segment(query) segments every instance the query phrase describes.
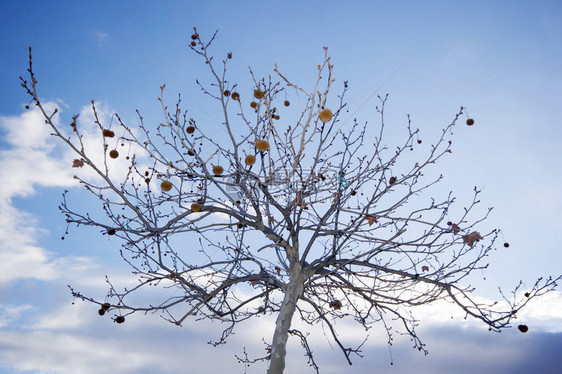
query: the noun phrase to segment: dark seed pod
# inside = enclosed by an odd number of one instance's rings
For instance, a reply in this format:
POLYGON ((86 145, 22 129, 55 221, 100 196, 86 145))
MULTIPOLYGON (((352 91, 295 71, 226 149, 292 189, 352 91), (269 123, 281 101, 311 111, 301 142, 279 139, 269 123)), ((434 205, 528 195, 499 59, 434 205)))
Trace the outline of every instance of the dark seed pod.
POLYGON ((119 324, 124 323, 125 321, 125 317, 123 316, 118 316, 115 318, 115 322, 119 324))

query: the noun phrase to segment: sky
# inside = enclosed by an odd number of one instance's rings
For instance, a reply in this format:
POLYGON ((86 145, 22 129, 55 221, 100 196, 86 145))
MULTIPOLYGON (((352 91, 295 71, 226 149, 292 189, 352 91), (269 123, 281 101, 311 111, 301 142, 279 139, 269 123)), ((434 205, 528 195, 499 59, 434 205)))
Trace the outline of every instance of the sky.
MULTIPOLYGON (((562 6, 559 1, 302 1, 268 2, 246 1, 76 2, 6 1, 0 3, 0 298, 0 373, 148 373, 265 372, 263 364, 244 369, 234 358, 245 346, 251 354, 263 354, 262 338, 269 339, 274 317, 266 316, 240 326, 228 344, 215 348, 206 343, 220 335, 220 325, 193 321, 179 328, 154 315, 134 315, 123 326, 97 315, 97 307, 72 299, 67 285, 104 297, 106 290, 105 275, 123 284, 135 279, 118 254, 120 243, 87 228, 72 229, 67 236, 64 218, 58 210, 62 192, 68 188, 72 204, 94 211, 98 205, 77 187, 68 164, 70 154, 52 138, 37 111, 23 108, 30 102, 17 77, 27 72, 28 46, 32 46, 40 96, 49 107, 60 109, 59 123, 68 123, 77 112, 84 123, 91 121, 88 105, 94 98, 106 119, 115 111, 133 124, 137 108, 149 123, 160 121, 159 87, 166 83, 168 98, 182 94, 193 115, 206 122, 212 119, 195 103, 204 101, 194 79, 209 76, 205 64, 187 48, 194 25, 204 38, 219 30, 212 50, 218 57, 233 53, 229 76, 242 83, 249 81, 248 66, 259 76, 273 74, 274 64, 303 86, 312 84, 316 65, 322 61, 324 45, 328 49, 337 82, 349 81, 348 112, 360 121, 376 126, 376 95, 389 93, 386 116, 390 144, 404 134, 407 113, 428 144, 453 117, 462 104, 475 122, 474 126, 459 125, 454 129, 453 153, 437 167, 445 177, 434 193, 453 191, 461 202, 470 203, 473 187, 482 188, 482 207, 495 207, 481 229, 501 228, 500 241, 511 244, 492 253, 489 269, 473 278, 483 299, 499 299, 498 286, 510 291, 520 280, 529 288, 538 277, 561 274, 562 256, 555 236, 562 231, 562 176, 559 162, 562 158, 559 107, 562 100, 562 6)), ((362 359, 356 358, 351 368, 318 330, 311 340, 322 373, 372 372, 393 373, 556 373, 562 356, 562 295, 560 289, 536 301, 517 317, 531 329, 525 335, 513 328, 493 334, 475 321, 465 320, 442 305, 419 309, 420 334, 430 353, 426 356, 411 348, 407 337, 398 338, 390 350, 380 329, 372 331, 362 359)), ((290 345, 287 373, 312 372, 297 344, 290 345)), ((342 326, 352 340, 364 335, 354 326, 342 326)))

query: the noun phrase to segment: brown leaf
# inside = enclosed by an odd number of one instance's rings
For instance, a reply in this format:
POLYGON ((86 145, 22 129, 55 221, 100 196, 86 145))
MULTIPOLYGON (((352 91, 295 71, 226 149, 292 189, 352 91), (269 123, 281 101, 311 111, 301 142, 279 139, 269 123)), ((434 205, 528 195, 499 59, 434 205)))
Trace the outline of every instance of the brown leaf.
POLYGON ((329 306, 333 308, 333 309, 340 310, 342 306, 342 305, 341 301, 337 300, 336 300, 329 302, 329 306))
POLYGON ((73 168, 82 167, 84 166, 84 160, 82 159, 74 159, 73 162, 72 168, 73 166, 73 168))
POLYGON ((460 231, 460 227, 456 224, 452 224, 451 227, 451 229, 454 234, 458 234, 460 231))
POLYGON ((422 267, 422 271, 429 271, 429 267, 425 265, 423 266, 422 267))
POLYGON ((250 282, 254 287, 262 277, 258 274, 252 274, 250 278, 251 279, 250 282))
POLYGON ((469 245, 471 248, 475 243, 484 238, 477 232, 475 231, 471 233, 463 236, 463 241, 469 245))
POLYGON ((373 223, 378 223, 377 218, 373 216, 367 216, 366 218, 369 224, 370 227, 373 223))
POLYGON ((281 269, 277 266, 276 265, 275 269, 278 275, 280 275, 281 269))

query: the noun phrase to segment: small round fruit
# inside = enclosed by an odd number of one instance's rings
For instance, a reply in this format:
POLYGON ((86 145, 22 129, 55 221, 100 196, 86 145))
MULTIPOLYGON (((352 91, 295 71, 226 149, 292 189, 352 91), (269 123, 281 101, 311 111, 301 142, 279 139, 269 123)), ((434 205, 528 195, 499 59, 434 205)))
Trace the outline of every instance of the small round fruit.
POLYGON ((189 44, 192 46, 196 46, 196 42, 194 41, 193 41, 189 44))
POLYGON ((197 38, 197 34, 192 34, 191 37, 192 40, 196 40, 197 38))
POLYGON ((472 126, 474 123, 474 119, 470 118, 468 119, 467 119, 466 123, 468 126, 472 126))
POLYGON ((99 315, 102 316, 105 314, 105 310, 103 309, 99 309, 98 312, 99 315))
POLYGON ((214 166, 213 166, 212 170, 215 175, 217 175, 217 176, 222 174, 224 170, 222 166, 218 165, 214 166))
POLYGON ((258 150, 263 152, 268 150, 269 148, 269 144, 267 141, 263 140, 259 140, 255 142, 255 146, 258 150))
POLYGON ((173 184, 169 181, 166 180, 161 183, 161 190, 165 192, 167 192, 171 190, 173 185, 171 185, 173 184))
POLYGON ((287 100, 284 101, 284 106, 288 107, 290 104, 291 103, 287 100))
POLYGON ((234 91, 231 95, 232 99, 235 100, 239 100, 240 98, 240 97, 239 93, 235 92, 234 91))
POLYGON ((108 235, 114 235, 116 234, 116 230, 112 228, 110 229, 108 229, 107 232, 108 235))
POLYGON ((201 205, 197 203, 193 203, 192 205, 191 203, 191 210, 194 212, 199 212, 201 209, 201 205))
POLYGON ((189 126, 186 128, 186 132, 189 134, 193 134, 195 130, 194 126, 189 126))
POLYGON ((452 226, 452 222, 450 221, 448 221, 447 224, 448 226, 452 226))
POLYGON ((230 91, 228 90, 226 90, 223 92, 224 96, 228 97, 230 95, 230 91))
POLYGON ((395 181, 397 180, 396 177, 395 178, 394 176, 389 179, 389 184, 392 185, 397 182, 395 181))
POLYGON ((101 308, 106 311, 110 309, 111 305, 108 303, 104 303, 101 308))
POLYGON ((250 107, 255 109, 257 107, 257 103, 253 101, 250 103, 250 107))
POLYGON ((103 132, 103 136, 106 137, 113 138, 115 135, 113 131, 106 129, 104 129, 103 132))
POLYGON ((508 248, 510 246, 509 243, 506 242, 506 244, 505 242, 503 246, 506 248, 508 248))
POLYGON ((119 152, 118 151, 114 149, 109 152, 109 156, 114 159, 118 158, 119 154, 119 152))
POLYGON ((189 156, 193 156, 195 155, 195 151, 193 149, 189 149, 187 153, 188 153, 189 156))
POLYGON ((254 91, 254 97, 257 99, 262 99, 264 96, 264 92, 258 89, 254 91))
POLYGON ((253 165, 255 163, 256 159, 257 158, 253 155, 247 155, 245 159, 245 164, 248 165, 253 165))
POLYGON ((530 293, 527 292, 523 295, 528 298, 529 296, 530 298, 530 293))
POLYGON ((125 321, 125 317, 123 316, 118 316, 115 318, 115 322, 119 324, 124 323, 125 321))
POLYGON ((528 326, 526 325, 522 325, 524 324, 518 326, 519 331, 523 332, 521 333, 526 333, 528 330, 528 326))
POLYGON ((148 183, 150 182, 150 178, 146 178, 144 179, 145 183, 149 184, 148 183))
POLYGON ((333 115, 331 110, 327 109, 324 109, 319 113, 319 117, 321 121, 326 123, 327 122, 331 120, 333 115))
POLYGON ((419 138, 417 141, 418 144, 421 144, 422 142, 421 138, 420 140, 419 138))

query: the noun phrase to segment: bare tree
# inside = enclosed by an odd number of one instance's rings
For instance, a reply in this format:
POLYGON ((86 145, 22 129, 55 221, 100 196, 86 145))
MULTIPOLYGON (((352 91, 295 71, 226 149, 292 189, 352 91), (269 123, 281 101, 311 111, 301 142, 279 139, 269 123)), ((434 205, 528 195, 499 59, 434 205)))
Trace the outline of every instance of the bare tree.
POLYGON ((104 148, 87 149, 75 115, 68 129, 53 122, 56 111, 48 113, 39 98, 29 50, 29 79, 21 81, 56 136, 77 154, 73 166, 89 168, 97 175, 97 180, 75 177, 100 203, 104 219, 71 207, 64 195, 60 208, 69 224, 93 226, 124 241, 120 254, 138 277, 139 283, 120 291, 108 281, 110 289, 104 301, 72 290, 73 296, 100 305, 100 315, 115 311, 114 322, 121 323, 133 312, 158 312, 169 321, 180 326, 188 317, 205 318, 229 323, 216 344, 223 344, 238 323, 260 314, 277 314, 275 329, 265 356, 253 360, 245 354, 238 358, 245 363, 269 359, 269 374, 283 373, 288 335, 297 336, 306 351, 309 365, 319 371, 305 332, 290 327, 296 311, 303 322, 323 324, 349 364, 353 355, 361 356, 361 345, 350 347, 338 337, 336 320, 351 318, 368 330, 375 323, 385 324, 389 345, 395 333, 389 323, 398 321, 417 349, 427 352, 415 329, 418 323, 411 313, 411 307, 447 299, 494 331, 509 327, 514 316, 528 301, 553 289, 560 278, 540 279, 522 295, 520 284, 509 297, 503 295, 505 308, 479 303, 465 280, 471 272, 486 268, 485 259, 499 237, 497 230, 482 234, 476 228, 489 214, 472 218, 479 192, 475 188, 472 203, 452 218, 453 194, 435 200, 428 195, 441 176, 430 179, 422 174, 450 152, 452 130, 464 113, 462 106, 419 162, 412 162, 406 155, 409 149, 420 146, 419 130, 413 130, 409 116, 403 141, 393 150, 384 145, 386 97, 380 97, 378 135, 373 139, 366 139, 366 127, 354 121, 344 125, 346 81, 335 101, 333 67, 326 51, 312 88, 298 86, 275 67, 273 77, 257 79, 250 69, 253 91, 238 92, 238 86, 225 78, 231 52, 218 64, 207 52, 217 33, 205 43, 195 29, 190 48, 208 65, 213 81, 209 86, 197 81, 203 94, 215 99, 221 112, 220 134, 198 124, 183 107, 180 99, 171 110, 165 103, 163 85, 160 98, 165 121, 155 126, 145 124, 140 112, 138 127, 128 125, 115 113, 117 125, 110 128, 100 120, 93 100, 92 109, 104 148), (130 297, 151 285, 162 287, 162 298, 157 305, 132 305, 130 297), (288 94, 304 99, 298 119, 289 123, 279 119, 290 104, 288 94), (113 161, 127 154, 128 170, 119 180, 110 176, 113 161), (338 104, 330 109, 326 104, 329 97, 338 104), (139 161, 142 152, 147 162, 139 161))

